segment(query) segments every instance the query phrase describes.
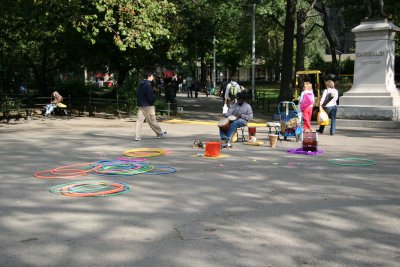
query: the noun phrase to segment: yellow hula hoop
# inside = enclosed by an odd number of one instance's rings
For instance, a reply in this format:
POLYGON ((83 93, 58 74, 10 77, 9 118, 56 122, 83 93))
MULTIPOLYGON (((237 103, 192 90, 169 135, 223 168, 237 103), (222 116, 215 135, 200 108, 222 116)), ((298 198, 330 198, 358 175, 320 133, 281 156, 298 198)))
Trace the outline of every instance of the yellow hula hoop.
POLYGON ((151 148, 139 148, 137 149, 133 149, 124 151, 123 154, 123 155, 127 157, 142 158, 155 157, 164 155, 168 152, 167 151, 163 149, 151 148))

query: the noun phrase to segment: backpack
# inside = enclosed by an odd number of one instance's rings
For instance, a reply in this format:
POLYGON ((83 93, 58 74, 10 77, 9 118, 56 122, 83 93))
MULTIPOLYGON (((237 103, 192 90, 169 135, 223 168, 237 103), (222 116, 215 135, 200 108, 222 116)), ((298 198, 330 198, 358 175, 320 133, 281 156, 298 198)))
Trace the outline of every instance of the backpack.
POLYGON ((239 85, 237 84, 232 84, 232 82, 230 88, 229 93, 229 97, 231 98, 235 98, 238 92, 239 92, 239 87, 238 89, 239 85))
POLYGON ((303 97, 302 101, 300 105, 300 109, 303 110, 310 106, 312 104, 314 104, 314 98, 313 94, 305 93, 303 97))

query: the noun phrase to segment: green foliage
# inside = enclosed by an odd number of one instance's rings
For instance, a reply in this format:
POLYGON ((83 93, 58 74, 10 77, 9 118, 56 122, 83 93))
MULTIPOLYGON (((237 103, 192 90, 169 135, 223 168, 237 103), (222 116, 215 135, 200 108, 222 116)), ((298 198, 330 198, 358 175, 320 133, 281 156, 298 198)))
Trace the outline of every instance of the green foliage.
POLYGON ((9 112, 13 110, 19 111, 22 106, 22 100, 19 98, 15 98, 7 96, 6 95, 2 101, 1 106, 1 110, 0 110, 3 114, 9 112))
MULTIPOLYGON (((234 0, 229 1, 219 0, 48 0, 3 0, 0 12, 0 63, 5 76, 3 83, 9 88, 15 88, 19 82, 28 82, 38 87, 43 94, 49 92, 55 87, 73 95, 87 95, 90 89, 78 80, 74 79, 58 86, 56 77, 61 73, 81 73, 84 66, 91 70, 99 70, 106 66, 121 77, 118 84, 123 86, 124 76, 132 69, 154 68, 155 64, 177 66, 193 75, 196 67, 194 63, 201 59, 203 64, 211 62, 213 49, 213 37, 216 37, 216 58, 220 69, 228 68, 231 75, 240 65, 251 66, 252 1, 234 0)), ((256 57, 264 62, 269 72, 280 70, 284 29, 286 0, 257 1, 256 28, 256 57)), ((325 65, 315 54, 322 54, 325 47, 325 38, 319 27, 315 27, 306 38, 305 61, 305 68, 327 69, 325 65)), ((348 31, 362 20, 365 13, 362 1, 356 0, 320 0, 328 7, 341 7, 346 24, 345 30, 348 31)), ((400 1, 385 1, 385 10, 396 26, 400 24, 400 1)), ((316 16, 307 20, 306 31, 310 29, 314 23, 320 23, 320 17, 316 16)), ((297 0, 298 8, 307 8, 311 1, 297 0)), ((342 74, 353 67, 342 62, 342 74)), ((400 42, 397 42, 396 54, 400 54, 400 42)), ((122 93, 131 92, 123 87, 118 92, 122 93)))
MULTIPOLYGON (((342 11, 341 14, 345 23, 345 31, 349 31, 356 26, 365 18, 366 14, 366 10, 364 5, 364 1, 356 0, 325 0, 327 6, 341 8, 342 11)), ((390 0, 388 1, 384 1, 384 11, 387 16, 388 20, 392 22, 399 27, 400 23, 400 1, 390 0)), ((400 55, 400 44, 399 40, 400 36, 397 33, 396 51, 396 55, 400 55)), ((377 9, 375 5, 373 10, 377 9)))
POLYGON ((125 99, 130 107, 131 107, 132 113, 136 114, 137 112, 137 99, 136 95, 137 88, 139 81, 140 80, 138 76, 131 73, 126 79, 123 84, 123 86, 119 88, 120 95, 122 99, 125 99))
POLYGON ((312 59, 309 66, 309 69, 314 70, 319 70, 323 73, 328 74, 330 73, 330 64, 324 61, 324 60, 320 54, 316 54, 312 59))
POLYGON ((58 85, 57 85, 55 89, 60 92, 61 95, 65 96, 70 95, 74 97, 82 97, 89 96, 91 91, 93 92, 97 90, 98 90, 98 86, 95 84, 89 84, 85 85, 83 81, 80 79, 70 79, 58 85))
POLYGON ((86 4, 82 3, 81 9, 84 11, 81 17, 73 22, 75 28, 85 36, 91 43, 95 43, 100 32, 106 32, 111 34, 114 44, 121 50, 125 50, 128 48, 143 47, 147 49, 151 49, 155 41, 164 36, 169 36, 170 32, 168 28, 169 24, 168 19, 175 14, 175 9, 174 5, 164 0, 143 0, 139 1, 125 0, 93 0, 86 4))
MULTIPOLYGON (((0 27, 2 31, 0 38, 0 51, 2 55, 0 64, 4 64, 5 55, 11 61, 23 62, 34 75, 40 91, 44 92, 48 91, 50 77, 55 71, 62 72, 70 70, 79 71, 80 66, 84 64, 97 64, 97 66, 108 64, 114 60, 117 71, 128 70, 133 67, 126 63, 129 59, 125 56, 133 54, 123 54, 118 52, 136 48, 143 48, 147 50, 153 48, 154 44, 169 36, 170 19, 175 13, 175 6, 166 0, 142 0, 138 1, 126 0, 91 0, 87 1, 77 0, 34 0, 27 1, 3 0, 3 7, 0 11, 0 27), (93 44, 100 44, 99 49, 94 49, 93 44)), ((137 62, 143 63, 138 56, 137 62)))
POLYGON ((346 74, 353 74, 354 72, 354 61, 349 58, 345 59, 341 64, 341 73, 346 74))

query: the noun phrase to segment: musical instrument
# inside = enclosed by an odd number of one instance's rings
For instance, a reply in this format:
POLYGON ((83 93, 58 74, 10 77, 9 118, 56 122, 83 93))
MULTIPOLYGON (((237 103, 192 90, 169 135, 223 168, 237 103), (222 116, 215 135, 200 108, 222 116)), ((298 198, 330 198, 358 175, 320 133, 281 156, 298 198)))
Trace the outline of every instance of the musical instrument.
POLYGON ((221 119, 218 123, 218 127, 220 128, 220 130, 226 133, 228 132, 231 122, 229 118, 225 118, 221 119))
POLYGON ((230 121, 234 121, 237 120, 237 117, 233 115, 229 115, 231 116, 228 116, 228 118, 230 121))
POLYGON ((314 152, 317 151, 318 139, 317 133, 315 132, 304 132, 303 135, 303 151, 310 151, 314 152))

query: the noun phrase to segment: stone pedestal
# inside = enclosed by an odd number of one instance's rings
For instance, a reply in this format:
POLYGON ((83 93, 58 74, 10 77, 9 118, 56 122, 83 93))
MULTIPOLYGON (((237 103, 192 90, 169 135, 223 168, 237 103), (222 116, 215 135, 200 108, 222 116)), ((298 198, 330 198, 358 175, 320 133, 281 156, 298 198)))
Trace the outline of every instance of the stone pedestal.
POLYGON ((356 51, 355 56, 354 79, 352 88, 341 97, 337 117, 343 119, 372 120, 385 120, 400 121, 400 95, 394 81, 395 40, 395 33, 400 30, 397 26, 386 20, 369 20, 363 22, 352 30, 356 37, 356 51))

